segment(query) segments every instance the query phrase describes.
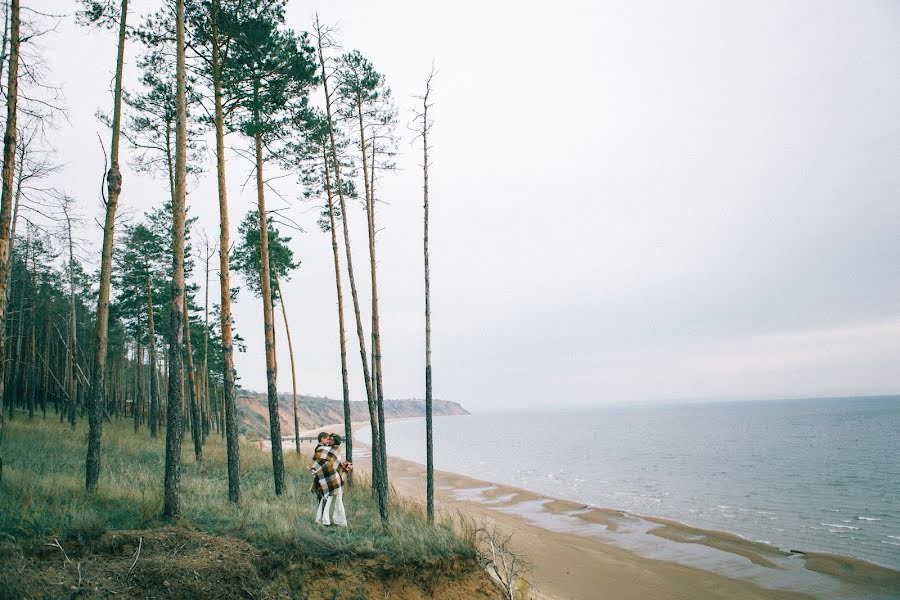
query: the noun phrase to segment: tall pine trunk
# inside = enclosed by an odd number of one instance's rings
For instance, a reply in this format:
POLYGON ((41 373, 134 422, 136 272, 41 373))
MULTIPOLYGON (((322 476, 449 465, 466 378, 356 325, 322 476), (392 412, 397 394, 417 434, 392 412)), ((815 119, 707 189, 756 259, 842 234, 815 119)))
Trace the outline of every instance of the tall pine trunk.
POLYGON ((185 67, 184 20, 184 0, 177 0, 176 7, 176 94, 177 98, 176 155, 176 190, 173 200, 173 272, 171 318, 171 335, 169 353, 168 400, 163 517, 176 518, 180 512, 180 468, 182 435, 183 363, 182 359, 184 330, 185 274, 184 270, 186 197, 186 133, 187 125, 185 67))
POLYGON ((292 344, 292 339, 284 299, 284 295, 278 277, 277 272, 272 272, 276 290, 278 291, 286 334, 291 365, 293 400, 294 435, 295 441, 295 451, 299 456, 300 450, 299 427, 297 392, 296 371, 294 354, 292 344))
POLYGON ((198 463, 202 461, 202 427, 200 423, 198 388, 192 353, 190 325, 188 310, 188 299, 186 295, 182 304, 183 308, 185 353, 187 363, 186 367, 188 378, 188 386, 187 384, 191 419, 191 433, 195 454, 195 458, 198 463))
MULTIPOLYGON (((377 484, 381 473, 380 454, 377 450, 380 436, 377 419, 375 401, 366 353, 366 346, 352 264, 352 257, 347 220, 347 215, 335 138, 331 105, 331 98, 328 88, 328 80, 323 75, 323 84, 326 102, 326 113, 328 124, 331 157, 333 166, 335 170, 335 181, 342 218, 342 227, 347 264, 348 276, 350 284, 356 322, 357 335, 359 343, 361 360, 372 434, 372 467, 373 489, 377 484)), ((378 495, 379 513, 383 524, 388 522, 387 506, 378 495)), ((319 35, 318 50, 319 61, 323 74, 326 70, 321 35, 319 35)), ((320 27, 317 19, 316 27, 320 34, 320 27)))
POLYGON ((69 298, 69 329, 68 336, 66 377, 67 381, 67 392, 69 396, 69 416, 70 424, 73 428, 75 424, 75 399, 77 395, 77 323, 75 299, 74 260, 72 225, 68 210, 64 211, 67 223, 67 228, 69 263, 69 277, 70 281, 69 298))
POLYGON ((343 304, 343 296, 340 269, 340 262, 333 202, 333 196, 330 177, 329 160, 326 150, 323 154, 324 167, 332 249, 334 262, 339 326, 341 367, 345 439, 346 447, 346 459, 352 463, 353 458, 352 449, 352 428, 347 363, 345 324, 343 304))
MULTIPOLYGON (((12 262, 16 232, 17 219, 20 205, 22 186, 22 174, 24 162, 26 144, 19 144, 18 159, 18 165, 13 167, 15 186, 11 220, 7 237, 9 241, 6 253, 7 261, 5 272, 5 300, 8 302, 11 291, 12 262)), ((10 377, 14 361, 0 360, 1 379, 10 377)), ((11 414, 13 396, 7 388, 5 395, 9 397, 4 399, 4 394, 0 393, 0 413, 3 409, 3 401, 7 400, 11 414)), ((3 52, 0 56, 6 56, 6 47, 8 40, 8 29, 4 29, 3 52)), ((7 336, 5 326, 0 331, 0 335, 7 336)), ((9 14, 5 14, 5 25, 9 24, 9 14)), ((9 2, 4 2, 4 7, 9 11, 9 2)), ((0 73, 2 73, 3 60, 0 60, 0 73)), ((0 274, 5 270, 0 265, 0 274)), ((12 324, 10 321, 10 330, 12 324)))
POLYGON ((138 433, 142 419, 143 403, 142 390, 143 392, 142 379, 143 349, 138 336, 135 336, 134 375, 134 379, 135 385, 132 396, 132 413, 134 433, 138 433))
MULTIPOLYGON (((18 140, 18 163, 15 169, 15 190, 10 229, 8 254, 10 262, 10 267, 7 272, 7 294, 11 293, 11 287, 12 267, 15 247, 17 222, 22 192, 23 172, 26 151, 27 141, 18 140)), ((19 371, 21 364, 21 348, 24 307, 25 289, 23 284, 20 294, 18 317, 17 321, 18 331, 16 338, 16 348, 15 359, 7 361, 9 368, 7 372, 12 378, 10 382, 11 386, 6 393, 10 419, 14 417, 14 405, 19 395, 18 388, 20 384, 19 371)), ((30 229, 29 227, 25 263, 27 265, 28 248, 30 247, 30 229)))
POLYGON ((375 485, 379 500, 379 506, 387 504, 389 484, 388 479, 386 452, 386 434, 384 427, 383 391, 381 371, 380 333, 375 242, 374 185, 374 155, 370 170, 368 163, 367 150, 367 141, 365 135, 362 99, 358 94, 356 100, 364 183, 365 203, 367 218, 370 263, 372 328, 372 357, 373 385, 379 432, 377 445, 373 439, 373 455, 378 454, 380 473, 375 485))
POLYGON ((208 243, 208 239, 204 233, 204 237, 207 241, 207 245, 205 257, 205 292, 204 315, 205 320, 203 350, 202 383, 203 390, 202 395, 205 407, 203 426, 203 437, 204 443, 210 431, 210 426, 211 406, 209 394, 209 374, 208 359, 209 337, 209 260, 211 256, 209 252, 208 243))
POLYGON ((424 277, 425 299, 425 409, 426 431, 426 514, 428 523, 434 525, 434 476, 433 453, 433 417, 431 347, 431 316, 430 293, 429 243, 429 177, 428 134, 430 125, 428 120, 429 98, 434 71, 432 70, 426 84, 426 91, 423 99, 422 125, 423 155, 424 241, 424 277))
POLYGON ((146 280, 147 307, 148 319, 148 331, 149 375, 150 388, 149 417, 148 415, 150 434, 152 438, 156 438, 158 433, 159 419, 159 389, 157 365, 156 350, 156 343, 152 294, 151 281, 151 277, 148 273, 146 280))
POLYGON ((36 276, 37 270, 34 252, 32 252, 31 288, 32 310, 30 340, 30 350, 28 362, 28 381, 27 385, 26 398, 28 414, 29 419, 34 417, 37 377, 36 364, 37 329, 36 327, 37 319, 37 291, 36 276))
MULTIPOLYGON (((284 480, 284 470, 277 387, 277 366, 274 327, 274 312, 271 292, 270 269, 268 249, 268 226, 266 212, 264 190, 262 141, 261 134, 257 132, 254 138, 258 211, 260 222, 260 286, 263 305, 267 390, 274 485, 276 495, 282 495, 284 480)), ((259 114, 254 121, 259 122, 259 114)))
MULTIPOLYGON (((7 47, 9 43, 10 9, 10 2, 3 0, 3 17, 4 27, 2 36, 2 40, 0 40, 0 57, 7 57, 7 47)), ((6 61, 0 60, 0 79, 2 79, 5 63, 6 61)))
POLYGON ((95 349, 88 402, 89 432, 86 462, 86 489, 90 492, 95 491, 99 482, 100 468, 100 452, 102 429, 105 407, 105 384, 108 332, 108 322, 112 250, 114 234, 115 216, 122 185, 122 178, 119 166, 119 147, 123 72, 128 0, 122 0, 121 6, 112 129, 110 168, 106 178, 108 196, 107 200, 101 263, 100 284, 94 345, 95 349))
MULTIPOLYGON (((144 421, 144 346, 141 342, 140 333, 134 338, 135 348, 134 379, 134 401, 132 405, 134 422, 134 432, 137 433, 144 421)), ((141 313, 138 309, 138 330, 140 330, 141 322, 141 313)))
MULTIPOLYGON (((19 399, 22 382, 22 370, 24 361, 23 352, 25 315, 27 265, 31 246, 31 229, 30 225, 27 229, 22 278, 18 303, 18 311, 15 354, 13 361, 13 375, 11 393, 9 397, 9 417, 13 418, 16 404, 19 399)), ((12 252, 10 252, 10 259, 13 259, 12 252)), ((11 245, 14 240, 11 238, 11 245)), ((12 230, 14 236, 14 226, 12 230)))
POLYGON ((49 318, 50 312, 50 295, 48 292, 45 297, 45 314, 49 316, 44 319, 44 327, 42 359, 41 406, 43 416, 46 420, 46 404, 49 393, 50 362, 51 350, 51 319, 49 318))
MULTIPOLYGON (((5 357, 5 329, 10 263, 12 197, 14 178, 15 156, 17 137, 16 121, 17 113, 17 94, 19 51, 20 12, 19 0, 10 0, 10 23, 11 31, 7 93, 7 115, 4 139, 2 175, 2 192, 0 192, 0 361, 5 357)), ((4 430, 3 414, 0 409, 0 482, 3 474, 2 446, 4 430)), ((4 370, 0 367, 0 398, 4 397, 5 381, 4 370)))
POLYGON ((240 502, 240 464, 235 396, 235 372, 233 352, 230 275, 228 256, 230 245, 229 239, 230 235, 225 171, 224 124, 221 73, 222 66, 219 50, 219 40, 217 24, 219 9, 219 0, 212 0, 211 8, 212 63, 213 87, 214 91, 217 182, 220 220, 220 281, 221 303, 220 313, 223 356, 223 385, 221 402, 224 408, 224 432, 226 439, 229 500, 234 503, 240 502))

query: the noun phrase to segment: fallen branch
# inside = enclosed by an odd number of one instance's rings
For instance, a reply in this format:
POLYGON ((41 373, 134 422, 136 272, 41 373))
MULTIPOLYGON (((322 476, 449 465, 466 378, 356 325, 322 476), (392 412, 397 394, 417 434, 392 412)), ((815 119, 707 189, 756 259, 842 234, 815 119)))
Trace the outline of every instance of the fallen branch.
POLYGON ((139 558, 142 546, 142 537, 140 537, 139 541, 139 545, 133 562, 126 576, 130 576, 136 565, 138 558, 139 558))
POLYGON ((68 564, 72 562, 67 555, 64 550, 62 546, 58 542, 57 538, 54 538, 54 543, 50 544, 46 544, 46 546, 58 548, 62 553, 64 557, 64 564, 68 564))

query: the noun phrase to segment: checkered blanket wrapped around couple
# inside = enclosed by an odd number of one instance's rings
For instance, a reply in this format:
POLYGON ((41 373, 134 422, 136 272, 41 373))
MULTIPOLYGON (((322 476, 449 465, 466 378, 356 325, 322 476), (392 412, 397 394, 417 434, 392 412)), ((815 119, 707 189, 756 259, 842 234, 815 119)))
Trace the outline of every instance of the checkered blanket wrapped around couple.
POLYGON ((314 476, 311 491, 319 495, 328 496, 342 487, 345 481, 345 473, 341 464, 341 456, 331 446, 316 446, 313 462, 314 476))

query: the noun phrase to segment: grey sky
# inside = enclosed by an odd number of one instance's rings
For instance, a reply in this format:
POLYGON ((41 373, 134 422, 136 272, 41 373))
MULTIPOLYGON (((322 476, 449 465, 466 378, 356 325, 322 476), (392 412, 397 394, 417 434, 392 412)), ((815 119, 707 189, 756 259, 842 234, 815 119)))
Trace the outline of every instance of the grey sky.
MULTIPOLYGON (((339 23, 345 49, 359 48, 389 79, 405 124, 434 57, 437 65, 432 190, 433 357, 435 394, 477 410, 689 398, 780 397, 900 392, 900 239, 900 43, 900 4, 892 1, 830 2, 346 2, 311 3, 293 0, 287 21, 297 30, 307 29, 316 9, 325 23, 339 23)), ((378 220, 385 393, 390 397, 422 397, 424 388, 420 146, 402 126, 400 173, 382 178, 378 220)), ((93 112, 110 104, 107 88, 113 70, 112 35, 86 32, 67 21, 44 42, 53 80, 64 85, 72 125, 57 134, 58 154, 70 164, 62 181, 91 217, 100 213, 96 194, 102 163, 93 112)), ((334 280, 329 238, 315 228, 315 211, 299 203, 291 213, 307 230, 294 236, 293 247, 304 264, 286 289, 303 393, 340 397, 334 280)), ((244 291, 235 307, 236 326, 249 345, 236 364, 244 387, 265 389, 261 305, 244 291)), ((126 171, 121 205, 133 216, 166 197, 165 183, 126 171)), ((228 164, 232 225, 256 204, 253 186, 241 189, 250 167, 235 156, 228 164)), ((218 227, 214 179, 207 176, 190 193, 189 208, 212 235, 218 227)), ((351 231, 359 280, 368 260, 358 206, 351 231)), ((353 399, 363 396, 355 335, 348 340, 353 399)), ((279 321, 279 388, 291 389, 287 349, 279 321)), ((287 180, 277 183, 285 197, 296 198, 298 189, 287 180)), ((135 81, 136 44, 127 49, 131 82, 135 81)), ((58 10, 59 1, 33 3, 58 10)), ((272 194, 270 207, 285 205, 272 194)))

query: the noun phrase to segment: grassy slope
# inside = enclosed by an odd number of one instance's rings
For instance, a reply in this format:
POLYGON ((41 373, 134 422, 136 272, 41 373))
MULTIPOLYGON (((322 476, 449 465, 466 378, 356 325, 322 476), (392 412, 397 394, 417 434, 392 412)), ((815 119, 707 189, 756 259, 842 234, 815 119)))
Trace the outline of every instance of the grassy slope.
MULTIPOLYGON (((473 539, 448 522, 429 529, 420 507, 395 497, 390 530, 381 528, 369 486, 360 481, 344 495, 351 528, 323 528, 313 525, 315 498, 308 491, 310 479, 304 458, 286 454, 286 492, 281 498, 274 497, 270 455, 246 443, 241 447, 242 501, 239 507, 228 503, 224 444, 216 436, 208 439, 202 464, 195 463, 188 435, 184 443, 182 474, 182 519, 174 524, 161 521, 164 438, 150 439, 145 430, 134 435, 130 423, 108 423, 104 428, 101 482, 96 495, 85 494, 83 486, 86 425, 73 430, 55 420, 17 418, 9 422, 4 443, 5 476, 0 488, 0 537, 24 551, 20 559, 28 562, 28 548, 44 548, 56 538, 76 553, 103 539, 102 547, 135 548, 128 539, 110 542, 123 529, 132 538, 141 537, 131 530, 144 530, 148 538, 159 537, 227 541, 248 545, 288 571, 291 564, 320 565, 357 571, 360 565, 379 565, 379 577, 416 577, 426 571, 472 575, 477 572, 473 539)), ((0 566, 0 596, 14 575, 0 566)))

